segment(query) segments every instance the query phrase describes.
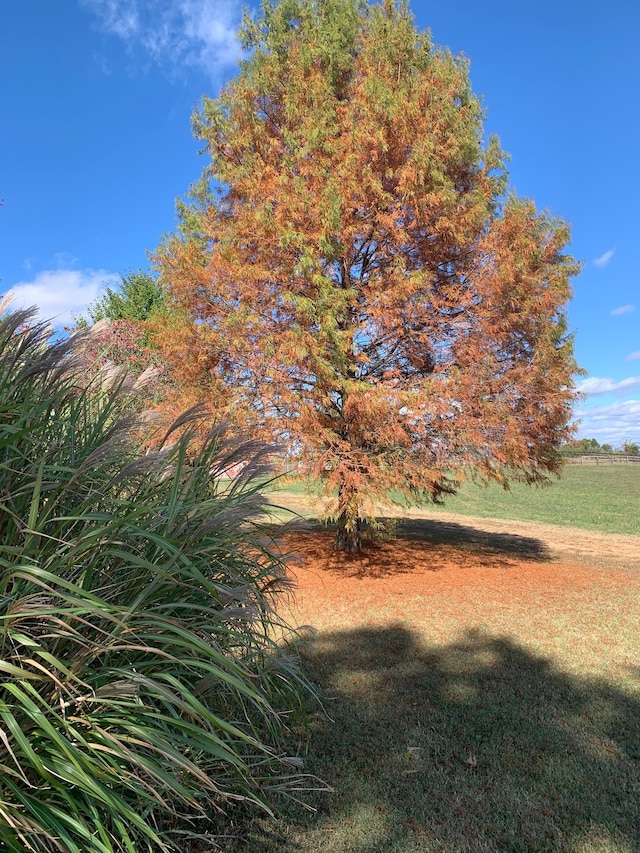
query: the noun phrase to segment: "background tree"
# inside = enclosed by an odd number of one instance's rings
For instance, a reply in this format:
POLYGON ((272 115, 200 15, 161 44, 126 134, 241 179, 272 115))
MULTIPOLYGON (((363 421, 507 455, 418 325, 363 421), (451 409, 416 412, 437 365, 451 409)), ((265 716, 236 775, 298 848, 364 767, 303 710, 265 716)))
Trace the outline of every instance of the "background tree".
MULTIPOLYGON (((148 368, 155 368, 156 376, 152 388, 156 400, 169 417, 178 417, 180 413, 205 399, 220 398, 220 388, 216 385, 212 390, 207 354, 200 342, 197 327, 193 324, 191 316, 175 303, 168 300, 165 288, 156 276, 140 269, 121 276, 121 284, 117 290, 107 286, 97 299, 88 308, 89 320, 80 317, 79 328, 94 324, 93 333, 87 340, 84 349, 87 365, 103 366, 107 363, 125 367, 131 374, 138 375, 148 368), (170 353, 172 362, 179 364, 179 370, 173 371, 163 353, 170 353)), ((211 426, 202 419, 201 424, 205 434, 211 426)))
POLYGON ((624 439, 622 446, 622 452, 627 455, 634 456, 640 455, 640 447, 638 443, 634 442, 629 439, 624 439))
POLYGON ((165 294, 157 278, 147 272, 138 269, 120 277, 121 281, 118 291, 106 286, 103 292, 88 309, 89 316, 94 323, 104 319, 111 321, 125 320, 140 323, 146 321, 165 310, 165 294))
POLYGON ((153 369, 153 379, 147 389, 156 400, 166 401, 172 390, 166 363, 159 346, 155 343, 154 334, 158 324, 167 325, 169 314, 164 291, 156 276, 139 269, 121 276, 121 282, 118 290, 107 286, 87 310, 88 317, 77 317, 75 330, 87 328, 92 324, 92 335, 84 337, 81 349, 86 368, 90 373, 109 365, 124 368, 130 375, 139 376, 146 370, 153 369))
POLYGON ((179 204, 180 231, 166 239, 156 258, 169 300, 193 318, 182 347, 166 354, 179 374, 182 351, 199 352, 212 394, 269 433, 287 441, 302 468, 325 482, 328 491, 338 495, 330 510, 339 523, 336 548, 359 549, 359 520, 373 514, 373 501, 394 489, 415 500, 451 492, 467 471, 484 480, 541 482, 560 467, 559 444, 570 436, 574 360, 564 314, 577 264, 562 252, 570 234, 565 224, 537 211, 533 202, 506 193, 507 181, 498 141, 483 139, 483 109, 470 88, 467 63, 432 45, 427 33, 418 33, 405 3, 371 6, 354 0, 285 0, 244 21, 241 36, 250 56, 217 100, 205 99, 193 125, 211 160, 187 203, 179 204))
POLYGON ((572 452, 577 452, 585 454, 596 454, 599 450, 604 449, 604 445, 601 449, 599 442, 594 438, 591 439, 587 438, 581 439, 573 439, 564 445, 563 449, 572 452))

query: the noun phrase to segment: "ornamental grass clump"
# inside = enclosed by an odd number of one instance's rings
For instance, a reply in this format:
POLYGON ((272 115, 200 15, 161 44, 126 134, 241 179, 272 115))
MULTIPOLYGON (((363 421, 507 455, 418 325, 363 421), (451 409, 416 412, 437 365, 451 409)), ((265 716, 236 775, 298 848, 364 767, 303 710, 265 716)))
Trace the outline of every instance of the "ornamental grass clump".
POLYGON ((254 521, 262 506, 257 483, 264 481, 267 448, 252 442, 235 442, 219 427, 198 444, 192 441, 198 414, 191 412, 151 441, 149 420, 140 414, 140 389, 121 375, 106 380, 102 371, 87 371, 81 359, 90 330, 55 343, 45 325, 34 322, 33 311, 19 311, 0 319, 0 848, 9 851, 63 851, 69 853, 185 849, 192 837, 224 833, 223 809, 232 802, 247 801, 269 809, 269 790, 299 784, 298 762, 283 755, 287 718, 301 708, 305 685, 278 642, 287 630, 274 609, 274 596, 287 585, 283 566, 254 521), (247 462, 239 480, 223 476, 239 460, 247 462))

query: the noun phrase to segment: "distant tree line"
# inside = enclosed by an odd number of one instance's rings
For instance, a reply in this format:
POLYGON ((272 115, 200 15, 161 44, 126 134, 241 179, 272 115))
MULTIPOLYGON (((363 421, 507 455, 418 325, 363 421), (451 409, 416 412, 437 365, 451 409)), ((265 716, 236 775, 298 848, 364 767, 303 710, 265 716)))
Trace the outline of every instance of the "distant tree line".
POLYGON ((603 453, 607 454, 616 453, 632 456, 636 456, 640 455, 640 445, 628 439, 624 439, 619 447, 615 448, 609 443, 600 444, 596 438, 584 438, 572 440, 563 446, 562 452, 569 453, 594 454, 603 453))

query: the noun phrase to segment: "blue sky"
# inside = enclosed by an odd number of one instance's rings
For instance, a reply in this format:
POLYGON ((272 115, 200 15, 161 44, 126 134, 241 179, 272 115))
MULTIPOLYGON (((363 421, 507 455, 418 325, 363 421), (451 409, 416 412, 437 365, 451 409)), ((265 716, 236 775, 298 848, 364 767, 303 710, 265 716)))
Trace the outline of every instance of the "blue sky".
MULTIPOLYGON (((44 316, 63 323, 93 300, 102 285, 117 283, 119 273, 148 265, 147 254, 175 224, 175 201, 199 175, 203 164, 190 129, 190 116, 202 94, 216 95, 224 81, 235 73, 238 51, 234 35, 241 17, 241 2, 224 0, 3 0, 0 12, 0 199, 0 293, 13 289, 19 304, 38 304, 44 316)), ((575 405, 582 435, 617 445, 626 437, 640 442, 640 276, 638 269, 640 174, 637 163, 640 128, 640 70, 635 58, 640 27, 640 6, 628 0, 582 2, 561 0, 514 3, 510 0, 452 0, 436 3, 415 0, 411 5, 419 28, 431 27, 434 41, 470 58, 473 89, 484 98, 488 132, 497 132, 511 157, 510 174, 514 189, 572 224, 572 253, 584 263, 569 312, 579 362, 589 374, 579 382, 587 397, 575 405)))

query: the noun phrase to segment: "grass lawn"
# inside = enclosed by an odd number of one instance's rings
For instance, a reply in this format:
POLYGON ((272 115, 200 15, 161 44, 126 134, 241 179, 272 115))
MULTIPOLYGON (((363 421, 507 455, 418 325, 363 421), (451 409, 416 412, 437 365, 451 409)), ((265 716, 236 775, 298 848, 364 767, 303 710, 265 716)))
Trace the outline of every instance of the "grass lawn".
MULTIPOLYGON (((616 465, 602 466, 566 465, 559 480, 554 480, 550 486, 541 488, 514 483, 508 492, 496 485, 485 487, 466 482, 457 495, 446 499, 442 508, 431 505, 433 512, 443 511, 478 517, 523 520, 574 527, 610 533, 640 534, 640 465, 616 465)), ((288 492, 304 493, 307 489, 303 483, 286 480, 281 487, 288 492)))
POLYGON ((447 498, 444 506, 445 510, 466 515, 533 521, 612 533, 640 534, 640 464, 634 465, 585 466, 571 465, 564 468, 561 478, 544 489, 515 483, 508 492, 494 485, 485 488, 467 482, 456 497, 447 498))
POLYGON ((625 570, 612 570, 603 556, 601 568, 553 563, 542 542, 532 539, 528 548, 512 549, 501 536, 457 543, 440 536, 431 521, 421 536, 413 520, 394 542, 369 546, 364 563, 331 552, 331 532, 321 529, 289 534, 285 544, 303 560, 296 569, 299 587, 292 614, 299 624, 312 624, 319 631, 304 656, 305 665, 319 689, 323 705, 311 713, 306 754, 306 769, 329 784, 332 790, 301 795, 316 811, 304 811, 297 803, 283 803, 284 812, 276 820, 260 819, 238 829, 238 842, 229 838, 221 848, 228 851, 303 853, 481 853, 545 851, 568 853, 638 853, 640 840, 640 558, 625 570))

